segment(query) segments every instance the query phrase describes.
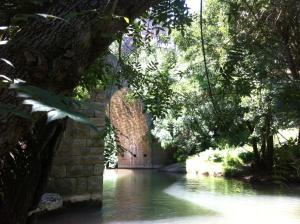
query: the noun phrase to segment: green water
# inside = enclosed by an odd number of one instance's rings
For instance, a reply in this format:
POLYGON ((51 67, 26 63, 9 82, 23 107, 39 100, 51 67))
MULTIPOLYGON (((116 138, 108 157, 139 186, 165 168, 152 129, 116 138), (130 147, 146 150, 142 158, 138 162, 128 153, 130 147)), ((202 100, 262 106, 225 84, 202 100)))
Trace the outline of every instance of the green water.
POLYGON ((178 223, 227 224, 254 223, 258 224, 263 223, 278 223, 287 224, 300 223, 300 189, 295 188, 277 187, 254 187, 249 184, 234 180, 227 180, 223 178, 209 178, 207 177, 199 178, 184 176, 176 176, 154 171, 140 170, 125 170, 111 171, 105 174, 104 189, 104 205, 102 213, 102 223, 178 223))
POLYGON ((171 175, 149 170, 108 170, 105 174, 104 184, 103 207, 101 211, 85 209, 79 208, 56 216, 52 216, 40 223, 54 223, 91 224, 108 223, 112 224, 121 223, 168 223, 175 224, 179 223, 224 224, 266 224, 270 223, 275 224, 300 224, 300 191, 299 187, 255 187, 236 180, 228 180, 221 178, 197 178, 185 176, 171 175))

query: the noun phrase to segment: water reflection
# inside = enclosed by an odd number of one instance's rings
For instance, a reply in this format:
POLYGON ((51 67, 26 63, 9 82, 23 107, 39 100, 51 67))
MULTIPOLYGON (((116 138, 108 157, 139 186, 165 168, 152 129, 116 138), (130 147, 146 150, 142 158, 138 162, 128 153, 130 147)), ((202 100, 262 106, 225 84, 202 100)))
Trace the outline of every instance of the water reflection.
POLYGON ((196 216, 212 216, 217 214, 210 210, 181 199, 178 199, 164 192, 166 188, 173 184, 178 180, 178 176, 172 176, 148 170, 135 170, 132 175, 123 176, 122 172, 127 172, 124 170, 119 170, 120 175, 122 176, 115 181, 104 181, 104 203, 102 221, 105 223, 111 222, 142 221, 164 219, 177 217, 196 216))
POLYGON ((251 185, 234 180, 230 180, 211 178, 205 178, 200 179, 187 178, 173 184, 164 191, 172 196, 186 200, 198 205, 211 209, 221 214, 222 218, 221 220, 217 219, 219 223, 229 223, 233 224, 246 223, 256 223, 261 224, 266 223, 281 224, 285 223, 292 224, 300 223, 300 204, 299 189, 294 188, 264 187, 260 186, 258 189, 254 189, 251 185))
POLYGON ((111 170, 105 174, 104 187, 104 195, 103 208, 101 211, 88 209, 77 209, 65 212, 58 215, 42 219, 39 223, 46 224, 50 223, 63 224, 92 224, 107 223, 111 224, 122 223, 138 224, 163 223, 181 224, 186 223, 191 224, 195 223, 208 224, 245 224, 249 223, 264 224, 268 223, 279 224, 300 224, 300 198, 299 189, 295 188, 286 189, 262 187, 254 189, 251 185, 235 180, 227 180, 220 178, 197 178, 186 176, 174 176, 149 170, 111 170))

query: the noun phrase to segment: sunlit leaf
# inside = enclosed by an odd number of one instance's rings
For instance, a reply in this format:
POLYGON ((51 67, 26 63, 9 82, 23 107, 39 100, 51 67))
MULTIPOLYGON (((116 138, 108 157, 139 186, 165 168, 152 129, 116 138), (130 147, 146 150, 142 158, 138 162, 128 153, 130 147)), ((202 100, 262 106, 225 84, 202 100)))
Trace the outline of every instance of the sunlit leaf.
POLYGON ((36 15, 49 19, 57 19, 67 22, 66 20, 60 17, 58 17, 53 15, 41 13, 37 13, 36 15))
POLYGON ((18 93, 18 97, 24 98, 23 104, 27 105, 31 105, 32 109, 32 112, 47 112, 47 121, 50 122, 68 117, 73 120, 84 124, 88 126, 96 131, 100 131, 85 115, 74 110, 74 106, 79 109, 82 104, 78 101, 68 97, 58 95, 53 93, 34 86, 28 85, 24 83, 20 82, 21 83, 14 83, 10 85, 10 89, 15 89, 18 93))
POLYGON ((130 22, 129 18, 128 17, 124 17, 124 20, 127 21, 125 22, 129 24, 130 22))
POLYGON ((4 41, 0 41, 0 45, 4 45, 8 43, 8 41, 6 40, 4 41))
POLYGON ((12 64, 13 63, 8 60, 4 58, 0 58, 0 60, 4 61, 4 62, 12 67, 14 67, 14 65, 12 64))
POLYGON ((0 79, 1 78, 9 82, 12 82, 12 80, 8 77, 4 75, 0 75, 0 79))

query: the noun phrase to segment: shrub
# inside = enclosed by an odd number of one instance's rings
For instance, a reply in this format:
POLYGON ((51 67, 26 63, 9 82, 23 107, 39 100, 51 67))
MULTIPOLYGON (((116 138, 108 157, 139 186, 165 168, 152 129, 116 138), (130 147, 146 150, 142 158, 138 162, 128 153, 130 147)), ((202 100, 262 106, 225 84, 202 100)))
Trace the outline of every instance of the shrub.
POLYGON ((300 148, 294 140, 289 140, 289 141, 285 143, 285 144, 275 148, 274 159, 274 164, 273 175, 278 178, 291 179, 295 179, 299 180, 300 178, 300 148))
POLYGON ((253 161, 254 157, 254 153, 250 151, 246 151, 248 152, 243 152, 239 153, 238 157, 241 159, 244 164, 249 164, 253 161))
POLYGON ((241 159, 237 156, 235 156, 231 154, 228 152, 227 156, 225 157, 224 166, 224 176, 231 177, 239 176, 243 173, 244 167, 244 165, 241 159))

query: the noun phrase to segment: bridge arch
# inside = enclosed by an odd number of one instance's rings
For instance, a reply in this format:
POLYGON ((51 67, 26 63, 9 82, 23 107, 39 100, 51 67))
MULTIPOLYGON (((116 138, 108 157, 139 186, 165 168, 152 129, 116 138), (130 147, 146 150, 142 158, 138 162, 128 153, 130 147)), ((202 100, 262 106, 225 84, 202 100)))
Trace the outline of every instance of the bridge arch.
MULTIPOLYGON (((91 202, 102 205, 104 158, 104 143, 103 136, 83 124, 68 120, 67 127, 61 144, 54 158, 48 186, 48 192, 53 192, 58 193, 63 196, 64 202, 70 203, 85 202, 91 202)), ((143 110, 142 102, 137 99, 128 99, 128 95, 132 92, 127 88, 121 88, 113 92, 110 97, 102 91, 95 91, 90 101, 93 107, 89 108, 83 108, 80 112, 85 113, 98 128, 105 128, 105 118, 106 114, 110 117, 111 123, 115 127, 118 143, 124 150, 118 157, 119 168, 156 168, 164 164, 168 156, 161 148, 155 139, 151 138, 149 124, 147 120, 147 116, 143 110)))

